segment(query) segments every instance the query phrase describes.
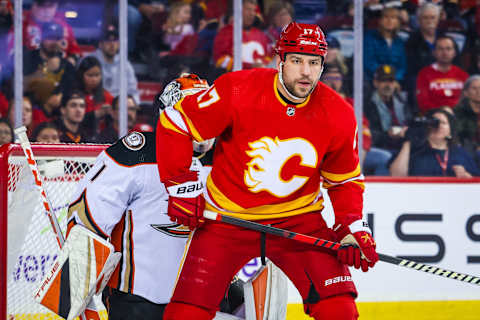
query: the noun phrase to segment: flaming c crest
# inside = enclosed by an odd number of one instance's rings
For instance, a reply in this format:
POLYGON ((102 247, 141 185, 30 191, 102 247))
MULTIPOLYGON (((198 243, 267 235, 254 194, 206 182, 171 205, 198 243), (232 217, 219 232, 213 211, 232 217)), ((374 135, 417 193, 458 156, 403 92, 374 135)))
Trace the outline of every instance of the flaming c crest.
POLYGON ((247 163, 247 168, 244 172, 244 181, 251 192, 257 193, 261 191, 266 191, 277 197, 286 197, 301 188, 308 180, 307 176, 294 175, 290 180, 286 181, 281 178, 281 174, 283 167, 289 159, 298 155, 301 159, 300 165, 315 168, 317 164, 318 159, 316 150, 310 142, 302 138, 294 138, 283 140, 277 138, 263 137, 253 142, 249 143, 250 150, 246 151, 247 155, 251 157, 251 161, 247 163))

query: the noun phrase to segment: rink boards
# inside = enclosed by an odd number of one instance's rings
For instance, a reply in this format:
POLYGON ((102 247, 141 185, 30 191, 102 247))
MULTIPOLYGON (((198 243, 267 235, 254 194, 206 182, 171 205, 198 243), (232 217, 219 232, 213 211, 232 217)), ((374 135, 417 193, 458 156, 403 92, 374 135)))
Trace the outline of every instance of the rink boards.
MULTIPOLYGON (((367 182, 366 187, 364 212, 368 217, 376 239, 378 252, 395 256, 403 256, 409 259, 455 271, 480 276, 480 179, 474 182, 466 180, 459 183, 446 179, 419 179, 415 182, 389 179, 367 182)), ((358 301, 361 319, 380 319, 384 320, 405 319, 479 319, 478 311, 480 307, 480 286, 469 284, 424 273, 381 262, 372 271, 365 273, 353 270, 352 274, 359 293, 358 301)), ((289 319, 310 319, 304 315, 300 296, 292 285, 289 289, 289 319)), ((329 204, 325 211, 325 217, 332 223, 329 204)))
MULTIPOLYGON (((364 212, 372 226, 377 243, 379 252, 396 256, 406 256, 410 259, 464 273, 480 276, 480 181, 473 183, 433 182, 429 180, 413 182, 397 181, 367 182, 366 187, 364 212)), ((411 270, 380 262, 371 272, 364 273, 353 270, 352 274, 359 292, 358 302, 361 319, 403 319, 410 316, 415 319, 478 319, 478 311, 480 307, 480 287, 411 270)), ((43 252, 24 252, 14 264, 10 280, 18 286, 23 286, 31 292, 49 265, 55 253, 43 252)), ((290 283, 289 296, 288 319, 309 319, 303 313, 301 298, 295 288, 290 283)), ((36 308, 21 314, 13 312, 18 319, 53 319, 52 314, 46 315, 36 308)), ((326 200, 327 205, 324 214, 326 220, 332 224, 331 208, 326 200)), ((242 271, 250 275, 258 261, 254 261, 242 271)), ((48 237, 48 222, 44 228, 40 228, 42 237, 48 237)), ((57 213, 64 219, 65 205, 57 213)), ((38 222, 45 218, 31 219, 38 222)))

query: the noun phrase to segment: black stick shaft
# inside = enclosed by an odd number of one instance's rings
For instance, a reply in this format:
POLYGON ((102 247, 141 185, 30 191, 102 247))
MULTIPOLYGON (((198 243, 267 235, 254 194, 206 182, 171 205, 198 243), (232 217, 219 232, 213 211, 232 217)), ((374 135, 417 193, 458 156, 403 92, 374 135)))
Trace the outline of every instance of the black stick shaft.
MULTIPOLYGON (((340 243, 314 237, 258 223, 251 221, 220 214, 212 211, 205 210, 204 215, 205 218, 222 222, 229 224, 238 226, 257 231, 267 233, 305 243, 311 244, 316 246, 325 247, 333 250, 337 250, 341 247, 340 243)), ((480 285, 480 277, 478 277, 449 270, 425 264, 380 253, 378 252, 379 260, 384 262, 419 271, 451 279, 478 285, 480 285)))

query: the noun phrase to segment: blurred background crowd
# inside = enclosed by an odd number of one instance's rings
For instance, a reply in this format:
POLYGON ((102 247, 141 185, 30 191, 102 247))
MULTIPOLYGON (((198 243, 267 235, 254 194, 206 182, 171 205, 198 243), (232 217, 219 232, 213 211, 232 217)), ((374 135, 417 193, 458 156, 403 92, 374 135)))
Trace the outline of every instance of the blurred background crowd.
MULTIPOLYGON (((407 0, 399 1, 365 0, 364 6, 363 161, 364 170, 367 175, 402 176, 452 176, 468 178, 480 175, 480 0, 407 0)), ((23 0, 23 121, 32 142, 111 143, 118 139, 118 116, 120 72, 118 16, 118 2, 110 0, 23 0)), ((129 130, 153 131, 158 112, 152 105, 152 98, 170 81, 184 72, 194 72, 212 83, 219 75, 232 70, 233 60, 232 0, 128 0, 128 60, 126 73, 128 90, 127 108, 129 130)), ((275 67, 273 47, 282 27, 292 21, 318 24, 326 34, 329 48, 321 81, 331 87, 352 104, 354 39, 353 22, 354 6, 352 0, 243 0, 242 14, 243 24, 242 64, 244 69, 260 67, 275 67)), ((0 0, 0 139, 0 145, 14 141, 12 127, 14 110, 13 87, 13 23, 14 13, 12 0, 0 0)))

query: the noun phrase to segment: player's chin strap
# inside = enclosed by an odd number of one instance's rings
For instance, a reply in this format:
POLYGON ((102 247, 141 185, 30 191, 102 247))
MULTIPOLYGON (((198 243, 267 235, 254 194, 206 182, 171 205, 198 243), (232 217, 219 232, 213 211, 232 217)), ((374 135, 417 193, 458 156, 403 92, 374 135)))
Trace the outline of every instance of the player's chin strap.
MULTIPOLYGON (((280 62, 279 75, 279 80, 283 88, 287 94, 291 99, 298 100, 304 99, 305 98, 298 97, 296 96, 288 90, 284 83, 283 78, 283 71, 284 61, 280 62)), ((314 90, 316 86, 318 81, 319 81, 324 69, 322 65, 322 70, 321 70, 318 78, 316 82, 315 81, 309 94, 314 90)))

